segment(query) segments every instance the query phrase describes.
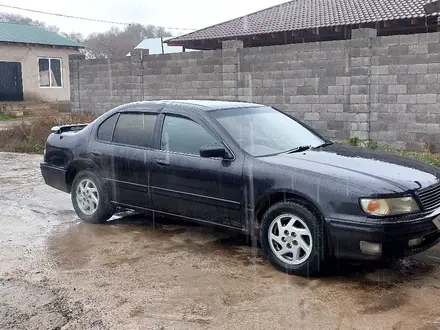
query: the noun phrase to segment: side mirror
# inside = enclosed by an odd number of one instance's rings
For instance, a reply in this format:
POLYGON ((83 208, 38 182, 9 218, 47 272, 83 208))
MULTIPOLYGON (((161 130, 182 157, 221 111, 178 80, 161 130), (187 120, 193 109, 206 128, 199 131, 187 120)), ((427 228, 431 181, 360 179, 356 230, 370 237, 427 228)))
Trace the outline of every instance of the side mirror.
POLYGON ((204 158, 226 158, 227 153, 225 147, 221 144, 216 143, 214 144, 208 144, 201 147, 200 152, 200 156, 204 158))

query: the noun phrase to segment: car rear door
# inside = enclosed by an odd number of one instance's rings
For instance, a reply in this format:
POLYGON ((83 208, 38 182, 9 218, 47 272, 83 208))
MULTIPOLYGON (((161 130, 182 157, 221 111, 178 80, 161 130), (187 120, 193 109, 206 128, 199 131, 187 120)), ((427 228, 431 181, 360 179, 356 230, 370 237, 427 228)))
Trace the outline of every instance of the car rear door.
POLYGON ((149 190, 149 172, 152 165, 152 153, 153 135, 156 128, 156 122, 158 115, 158 111, 143 109, 134 109, 129 111, 124 111, 118 114, 114 126, 114 131, 102 141, 104 134, 100 134, 106 122, 99 127, 96 141, 89 147, 91 155, 97 159, 104 179, 107 183, 109 188, 112 200, 127 206, 134 206, 147 208, 151 208, 151 200, 149 190))
POLYGON ((244 228, 241 217, 243 176, 242 177, 244 156, 240 154, 233 159, 229 160, 214 158, 200 158, 200 149, 203 145, 217 142, 222 143, 221 137, 199 116, 186 114, 179 114, 163 112, 160 116, 161 125, 155 146, 154 161, 150 178, 153 207, 159 211, 210 222, 226 226, 244 228))

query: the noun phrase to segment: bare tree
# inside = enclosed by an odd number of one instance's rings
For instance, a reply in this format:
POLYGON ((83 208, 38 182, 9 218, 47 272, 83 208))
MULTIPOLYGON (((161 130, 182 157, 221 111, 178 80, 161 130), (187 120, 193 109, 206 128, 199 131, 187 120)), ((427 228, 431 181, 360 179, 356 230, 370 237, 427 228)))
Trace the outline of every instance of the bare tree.
POLYGON ((129 24, 123 29, 119 29, 115 27, 110 28, 108 31, 100 33, 92 33, 86 39, 82 34, 73 32, 69 34, 60 31, 57 26, 49 25, 41 21, 36 20, 17 14, 0 12, 0 22, 7 22, 25 24, 29 24, 37 26, 58 34, 62 36, 80 43, 86 46, 86 50, 82 52, 89 58, 99 58, 120 57, 124 56, 128 53, 145 38, 162 37, 167 37, 172 35, 162 27, 157 27, 153 25, 149 25, 145 26, 141 24, 135 23, 129 24))
POLYGON ((60 33, 60 31, 58 27, 53 25, 48 25, 45 23, 41 21, 36 20, 32 20, 31 18, 23 16, 18 14, 14 14, 10 13, 0 12, 0 22, 6 22, 23 24, 27 24, 34 25, 55 33, 60 33))
POLYGON ((59 34, 62 35, 64 37, 77 42, 79 43, 83 43, 84 41, 84 36, 80 33, 74 32, 70 33, 66 33, 62 32, 59 34))
POLYGON ((146 26, 136 23, 128 25, 125 29, 121 30, 116 28, 112 28, 106 32, 100 33, 94 33, 84 40, 84 43, 87 48, 89 57, 99 58, 118 57, 123 57, 145 38, 162 37, 171 36, 171 34, 162 27, 158 27, 151 25, 146 26))

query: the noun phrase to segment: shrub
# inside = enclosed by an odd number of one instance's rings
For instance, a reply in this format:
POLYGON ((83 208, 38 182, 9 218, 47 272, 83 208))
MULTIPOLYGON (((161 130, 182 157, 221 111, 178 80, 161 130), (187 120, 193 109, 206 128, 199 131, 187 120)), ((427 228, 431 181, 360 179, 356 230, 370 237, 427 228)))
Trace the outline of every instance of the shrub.
POLYGON ((358 139, 360 138, 354 137, 352 137, 348 139, 348 144, 352 146, 360 146, 362 141, 363 140, 358 139))
POLYGON ((28 120, 27 122, 23 121, 20 125, 15 125, 5 130, 0 131, 0 151, 31 153, 43 153, 44 145, 52 127, 58 125, 69 124, 88 123, 94 120, 97 117, 90 115, 64 115, 62 116, 39 117, 28 120))
POLYGON ((378 144, 376 142, 369 140, 362 140, 356 137, 353 137, 348 139, 348 144, 352 146, 367 147, 365 148, 376 149, 378 148, 378 144))

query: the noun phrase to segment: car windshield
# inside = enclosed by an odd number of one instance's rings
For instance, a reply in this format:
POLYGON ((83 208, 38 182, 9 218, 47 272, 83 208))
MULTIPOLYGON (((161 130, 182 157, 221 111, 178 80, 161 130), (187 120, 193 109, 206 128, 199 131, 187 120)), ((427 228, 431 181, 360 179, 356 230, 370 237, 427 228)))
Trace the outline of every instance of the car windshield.
POLYGON ((257 107, 253 108, 220 110, 211 112, 211 114, 224 128, 240 146, 240 147, 253 156, 262 156, 286 152, 291 152, 308 147, 318 147, 326 142, 315 133, 308 129, 292 118, 270 107, 257 107))

